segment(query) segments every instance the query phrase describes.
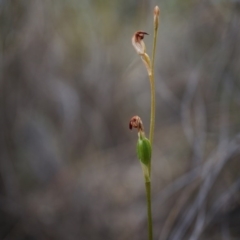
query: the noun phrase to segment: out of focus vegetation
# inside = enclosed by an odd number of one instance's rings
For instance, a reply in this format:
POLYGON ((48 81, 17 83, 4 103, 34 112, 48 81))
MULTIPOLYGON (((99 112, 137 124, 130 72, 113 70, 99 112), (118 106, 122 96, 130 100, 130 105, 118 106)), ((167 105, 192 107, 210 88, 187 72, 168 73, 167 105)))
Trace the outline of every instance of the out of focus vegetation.
MULTIPOLYGON (((136 30, 152 31, 152 9, 157 3, 161 9, 161 18, 156 64, 157 114, 155 142, 153 158, 153 195, 154 239, 165 240, 201 239, 205 240, 234 239, 240 238, 240 84, 240 0, 197 0, 191 1, 169 0, 153 1, 121 0, 89 1, 1 0, 0 74, 0 240, 67 240, 84 239, 144 240, 147 236, 144 185, 135 150, 136 135, 128 131, 128 122, 134 114, 140 115, 146 127, 149 121, 149 85, 146 72, 131 45, 131 37, 136 30)), ((151 42, 146 39, 148 51, 151 51, 151 42)))

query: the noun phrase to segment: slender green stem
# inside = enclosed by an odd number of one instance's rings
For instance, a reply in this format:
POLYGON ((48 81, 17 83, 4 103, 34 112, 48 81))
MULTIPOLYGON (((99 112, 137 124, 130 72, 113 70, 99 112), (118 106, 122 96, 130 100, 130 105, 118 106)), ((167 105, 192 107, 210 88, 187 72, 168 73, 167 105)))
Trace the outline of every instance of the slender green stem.
POLYGON ((153 42, 152 57, 152 73, 154 69, 155 60, 156 50, 157 35, 158 31, 158 24, 155 24, 154 22, 154 35, 153 42))
POLYGON ((151 111, 150 128, 149 138, 152 148, 153 146, 154 131, 155 123, 155 84, 154 71, 155 57, 156 51, 156 47, 158 28, 158 24, 154 24, 154 34, 153 43, 152 58, 151 71, 151 75, 149 75, 151 92, 151 111))
MULTIPOLYGON (((150 126, 149 139, 151 144, 152 150, 153 148, 154 131, 155 125, 155 107, 155 84, 154 69, 155 57, 156 51, 156 47, 158 28, 158 23, 155 23, 154 21, 154 31, 153 46, 152 55, 151 70, 151 74, 149 74, 150 85, 151 95, 151 107, 150 122, 150 126)), ((149 165, 149 172, 151 176, 151 162, 149 165)))
POLYGON ((153 230, 152 223, 152 218, 151 201, 151 182, 146 180, 145 179, 145 184, 147 199, 147 204, 148 220, 148 238, 149 240, 153 240, 153 232, 152 228, 153 230))
MULTIPOLYGON (((149 138, 152 149, 153 149, 154 130, 155 124, 155 86, 154 71, 154 67, 156 50, 156 46, 158 29, 158 19, 155 21, 154 19, 154 31, 153 48, 152 53, 151 72, 150 70, 149 75, 151 94, 151 106, 150 123, 150 127, 149 138)), ((147 199, 147 203, 148 221, 148 234, 149 240, 153 240, 153 232, 152 219, 151 200, 151 180, 150 182, 151 176, 151 161, 150 161, 148 166, 149 174, 148 178, 145 177, 145 183, 147 199)))
POLYGON ((154 73, 152 68, 152 72, 150 76, 149 74, 150 85, 151 95, 151 108, 150 123, 150 127, 149 138, 152 148, 153 148, 154 129, 155 125, 155 88, 154 73))

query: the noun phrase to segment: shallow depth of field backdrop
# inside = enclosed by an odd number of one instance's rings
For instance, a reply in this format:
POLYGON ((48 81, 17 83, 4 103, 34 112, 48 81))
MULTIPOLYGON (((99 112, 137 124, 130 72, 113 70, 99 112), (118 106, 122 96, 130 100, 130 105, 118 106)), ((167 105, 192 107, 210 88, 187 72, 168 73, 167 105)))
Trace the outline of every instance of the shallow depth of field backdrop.
POLYGON ((129 131, 128 123, 133 114, 141 116, 147 133, 149 126, 150 97, 147 73, 131 44, 131 37, 136 30, 143 30, 151 34, 146 38, 147 52, 151 54, 152 42, 152 10, 157 3, 161 9, 161 18, 156 58, 156 88, 157 93, 156 126, 152 171, 153 197, 154 240, 197 240, 222 240, 240 239, 240 55, 240 0, 164 0, 158 1, 136 0, 70 0, 66 1, 32 0, 0 0, 0 7, 0 181, 0 240, 95 240, 99 239, 120 240, 144 240, 147 236, 147 225, 144 185, 141 169, 136 156, 137 131, 129 131))

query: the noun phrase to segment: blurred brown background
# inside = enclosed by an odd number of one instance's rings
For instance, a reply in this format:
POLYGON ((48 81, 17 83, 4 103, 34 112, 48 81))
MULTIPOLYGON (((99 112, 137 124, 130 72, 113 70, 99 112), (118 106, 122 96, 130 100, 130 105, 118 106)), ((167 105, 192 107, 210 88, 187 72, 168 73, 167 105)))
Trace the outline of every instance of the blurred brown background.
POLYGON ((240 239, 240 44, 240 0, 163 0, 159 1, 133 0, 78 0, 59 1, 39 0, 0 0, 0 27, 1 31, 0 70, 0 240, 95 240, 100 239, 129 240, 147 240, 147 227, 144 182, 135 151, 137 132, 128 130, 128 121, 135 114, 140 115, 148 132, 150 104, 149 85, 146 71, 131 44, 131 37, 136 30, 143 30, 151 34, 146 38, 147 52, 151 53, 153 32, 152 19, 153 8, 157 3, 161 9, 161 20, 156 59, 156 83, 157 113, 153 165, 153 198, 154 240, 240 239))

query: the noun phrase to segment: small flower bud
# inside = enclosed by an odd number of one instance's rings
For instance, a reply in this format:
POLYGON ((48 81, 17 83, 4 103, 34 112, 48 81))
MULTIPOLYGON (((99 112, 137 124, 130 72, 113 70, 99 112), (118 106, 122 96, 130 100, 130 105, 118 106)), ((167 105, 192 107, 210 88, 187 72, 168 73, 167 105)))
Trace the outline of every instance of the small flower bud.
POLYGON ((156 30, 158 28, 159 20, 160 10, 158 6, 155 6, 154 11, 154 26, 156 30))
POLYGON ((155 6, 154 11, 154 16, 159 17, 160 13, 160 10, 158 6, 155 6))

